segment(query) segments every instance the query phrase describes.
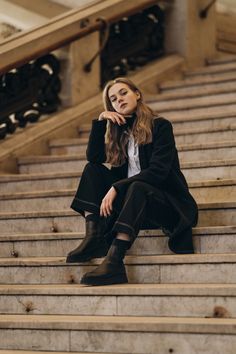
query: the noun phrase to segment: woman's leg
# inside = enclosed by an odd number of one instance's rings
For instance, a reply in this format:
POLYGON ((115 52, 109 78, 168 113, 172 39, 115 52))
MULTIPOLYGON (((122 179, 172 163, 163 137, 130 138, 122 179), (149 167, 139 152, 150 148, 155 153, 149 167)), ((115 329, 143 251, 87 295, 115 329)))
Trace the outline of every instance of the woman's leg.
POLYGON ((108 253, 109 246, 104 237, 104 234, 106 226, 105 219, 100 217, 100 207, 101 201, 115 179, 108 168, 101 164, 88 163, 85 167, 81 177, 81 180, 77 191, 71 206, 75 210, 85 216, 85 211, 90 213, 85 217, 86 223, 86 232, 85 237, 78 247, 70 252, 67 256, 66 262, 69 263, 80 262, 84 262, 94 258, 104 257, 108 253))
POLYGON ((127 191, 126 195, 115 223, 112 232, 115 236, 115 238, 107 255, 103 262, 92 272, 85 274, 81 281, 82 284, 93 285, 107 285, 111 284, 124 283, 128 282, 125 267, 123 261, 126 252, 131 246, 138 234, 140 229, 151 224, 156 227, 167 227, 172 229, 177 225, 179 217, 170 204, 166 197, 164 192, 143 182, 135 182, 130 185, 127 191))
POLYGON ((117 180, 115 176, 113 176, 111 172, 107 167, 102 164, 92 163, 88 163, 85 167, 83 171, 77 191, 70 207, 83 215, 85 211, 95 214, 99 215, 100 209, 100 205, 103 198, 110 188, 113 183, 117 180))
POLYGON ((112 230, 112 232, 115 238, 105 259, 99 267, 98 267, 92 272, 85 274, 81 281, 82 284, 93 285, 104 285, 122 283, 127 283, 128 281, 125 268, 123 261, 126 251, 130 248, 138 233, 141 227, 146 214, 147 204, 149 201, 149 197, 153 192, 151 187, 145 183, 139 182, 133 182, 129 188, 123 201, 123 205, 116 205, 117 208, 120 207, 120 211, 116 221, 112 230))

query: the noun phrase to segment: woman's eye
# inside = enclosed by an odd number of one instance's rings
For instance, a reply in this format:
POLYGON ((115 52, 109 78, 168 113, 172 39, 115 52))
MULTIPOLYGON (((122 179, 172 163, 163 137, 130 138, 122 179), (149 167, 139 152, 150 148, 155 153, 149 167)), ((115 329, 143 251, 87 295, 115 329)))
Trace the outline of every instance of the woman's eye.
POLYGON ((127 91, 123 91, 122 90, 121 95, 126 95, 127 93, 127 91))
POLYGON ((115 102, 116 98, 112 98, 111 101, 111 102, 115 102))

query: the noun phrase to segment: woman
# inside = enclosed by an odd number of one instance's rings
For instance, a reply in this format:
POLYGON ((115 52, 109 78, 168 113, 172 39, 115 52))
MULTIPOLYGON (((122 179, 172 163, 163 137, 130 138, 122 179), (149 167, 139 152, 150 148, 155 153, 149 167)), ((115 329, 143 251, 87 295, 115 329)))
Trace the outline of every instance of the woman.
POLYGON ((67 255, 67 262, 85 262, 91 259, 106 256, 104 260, 95 270, 84 275, 80 283, 90 285, 102 285, 124 283, 128 282, 123 259, 126 252, 131 246, 137 236, 140 229, 161 227, 169 237, 168 243, 170 250, 176 253, 193 253, 192 232, 191 228, 197 224, 197 205, 189 192, 186 181, 181 171, 171 124, 168 120, 156 116, 144 102, 140 91, 128 78, 118 78, 107 83, 103 93, 105 111, 101 113, 98 119, 93 120, 87 151, 87 158, 89 163, 85 166, 77 192, 71 206, 76 211, 85 216, 86 224, 86 234, 82 243, 67 255), (111 170, 103 165, 104 161, 111 164, 111 170))

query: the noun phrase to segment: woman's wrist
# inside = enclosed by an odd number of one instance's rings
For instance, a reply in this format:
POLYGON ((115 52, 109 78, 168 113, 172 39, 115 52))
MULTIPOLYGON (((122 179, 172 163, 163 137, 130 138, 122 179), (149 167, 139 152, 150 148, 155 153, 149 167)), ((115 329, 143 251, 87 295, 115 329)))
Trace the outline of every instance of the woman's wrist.
POLYGON ((104 117, 102 112, 99 116, 98 120, 100 121, 104 120, 104 117))

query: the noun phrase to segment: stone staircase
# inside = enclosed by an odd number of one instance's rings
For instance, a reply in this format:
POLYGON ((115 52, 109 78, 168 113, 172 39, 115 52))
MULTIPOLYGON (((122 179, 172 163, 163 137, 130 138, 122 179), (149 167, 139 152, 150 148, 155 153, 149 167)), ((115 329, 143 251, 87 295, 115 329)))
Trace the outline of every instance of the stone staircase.
POLYGON ((83 218, 69 208, 85 162, 85 152, 90 125, 78 126, 78 138, 49 141, 51 156, 27 156, 19 159, 19 175, 0 175, 0 335, 0 354, 32 354, 61 353, 152 354, 174 353, 181 354, 216 353, 235 354, 236 340, 236 206, 236 57, 227 57, 210 62, 206 67, 185 73, 183 80, 166 82, 160 85, 160 94, 146 95, 146 100, 153 109, 173 122, 177 145, 183 171, 199 207, 199 223, 193 230, 196 253, 192 255, 174 255, 167 248, 167 239, 160 230, 143 230, 125 259, 130 284, 96 287, 81 286, 78 282, 84 273, 94 268, 101 260, 96 259, 84 264, 65 264, 66 253, 78 245, 84 234, 83 218))

